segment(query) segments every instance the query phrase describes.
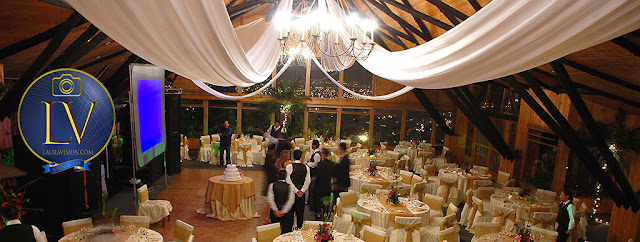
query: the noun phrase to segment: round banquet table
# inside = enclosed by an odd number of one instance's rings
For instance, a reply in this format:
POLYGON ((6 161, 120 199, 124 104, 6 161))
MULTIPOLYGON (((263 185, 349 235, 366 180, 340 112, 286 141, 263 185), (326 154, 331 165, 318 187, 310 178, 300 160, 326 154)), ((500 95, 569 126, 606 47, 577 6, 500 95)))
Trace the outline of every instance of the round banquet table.
POLYGON ((491 179, 491 175, 480 171, 474 170, 473 169, 467 172, 460 168, 444 168, 439 170, 438 177, 456 177, 458 181, 457 188, 465 193, 467 190, 472 188, 473 181, 478 180, 487 180, 491 179))
POLYGON ((79 241, 88 242, 105 242, 110 241, 135 242, 139 241, 158 242, 162 242, 163 238, 161 234, 156 231, 150 229, 144 228, 131 228, 125 229, 125 231, 118 234, 112 233, 113 232, 102 233, 99 231, 104 231, 108 228, 91 228, 85 230, 77 231, 69 234, 61 238, 58 242, 81 242, 79 241))
POLYGON ((396 185, 401 184, 402 178, 392 173, 392 169, 387 167, 378 167, 378 173, 374 176, 370 176, 368 171, 365 170, 369 168, 368 164, 364 169, 358 169, 350 171, 350 175, 351 185, 350 189, 352 189, 358 193, 360 193, 360 189, 362 184, 375 184, 382 185, 383 189, 387 189, 391 185, 396 185))
POLYGON ((211 177, 208 182, 208 186, 205 195, 204 209, 197 210, 199 213, 225 221, 230 220, 238 220, 250 219, 254 217, 259 217, 256 211, 255 204, 255 187, 253 179, 244 175, 240 181, 225 181, 221 180, 222 176, 217 176, 211 177))
POLYGON ((516 240, 515 241, 516 234, 504 232, 499 232, 501 233, 492 233, 486 234, 480 237, 473 237, 471 241, 474 242, 515 242, 516 240))
POLYGON ((518 195, 513 195, 505 190, 499 189, 501 190, 496 189, 494 194, 491 195, 490 200, 491 211, 496 211, 493 209, 497 206, 512 208, 516 210, 516 221, 525 220, 530 220, 531 215, 530 213, 532 209, 534 213, 535 212, 549 212, 558 213, 558 205, 555 201, 544 198, 540 196, 537 196, 535 201, 532 205, 527 198, 522 198, 518 195))
MULTIPOLYGON (((296 231, 290 232, 279 236, 274 239, 273 242, 288 242, 292 241, 309 242, 313 242, 317 241, 313 238, 316 233, 316 230, 298 230, 296 231)), ((358 238, 353 235, 346 234, 338 232, 334 230, 332 234, 333 234, 334 238, 333 242, 364 242, 363 240, 358 238)))
POLYGON ((371 216, 372 225, 381 227, 387 229, 394 226, 395 218, 396 216, 407 217, 421 217, 421 227, 429 224, 430 218, 430 207, 425 203, 413 198, 399 197, 400 204, 396 205, 389 205, 386 201, 386 197, 383 197, 371 195, 372 196, 366 196, 358 200, 357 205, 357 211, 368 214, 371 216))

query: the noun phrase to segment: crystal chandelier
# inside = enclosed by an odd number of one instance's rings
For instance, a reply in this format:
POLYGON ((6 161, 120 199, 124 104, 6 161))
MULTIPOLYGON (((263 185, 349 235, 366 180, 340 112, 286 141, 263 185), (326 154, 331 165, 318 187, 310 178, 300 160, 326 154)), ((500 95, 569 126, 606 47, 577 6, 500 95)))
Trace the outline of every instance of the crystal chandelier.
MULTIPOLYGON (((279 39, 281 51, 280 63, 283 64, 288 58, 293 57, 298 65, 305 65, 312 54, 320 60, 323 67, 329 71, 336 71, 348 68, 357 60, 366 60, 372 51, 375 45, 373 41, 374 31, 377 27, 376 21, 359 17, 357 14, 351 13, 342 21, 336 16, 329 14, 326 1, 310 2, 303 1, 289 14, 280 14, 274 17, 274 22, 280 29, 279 39)), ((337 9, 348 14, 348 8, 341 6, 337 9)))

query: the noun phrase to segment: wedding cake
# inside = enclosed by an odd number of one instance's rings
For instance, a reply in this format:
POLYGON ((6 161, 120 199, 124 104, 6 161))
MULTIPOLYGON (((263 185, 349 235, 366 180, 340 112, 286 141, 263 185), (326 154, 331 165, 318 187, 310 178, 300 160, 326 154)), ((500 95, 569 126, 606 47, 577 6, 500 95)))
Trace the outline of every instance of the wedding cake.
POLYGON ((232 164, 228 164, 225 170, 221 179, 225 181, 236 181, 241 180, 241 177, 238 169, 236 165, 232 164))

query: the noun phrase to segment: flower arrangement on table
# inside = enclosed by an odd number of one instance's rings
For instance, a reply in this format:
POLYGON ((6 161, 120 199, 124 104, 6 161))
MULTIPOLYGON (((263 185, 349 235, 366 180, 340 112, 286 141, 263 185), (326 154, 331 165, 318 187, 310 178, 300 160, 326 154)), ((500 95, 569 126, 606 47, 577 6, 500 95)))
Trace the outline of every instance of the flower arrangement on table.
POLYGON ((471 166, 466 163, 464 164, 458 164, 458 168, 459 168, 465 171, 466 173, 470 173, 471 167, 471 166))
POLYGON ((376 153, 374 149, 370 148, 368 150, 368 155, 371 156, 372 156, 376 153))
POLYGON ((242 133, 238 132, 234 135, 235 140, 236 139, 240 139, 242 137, 242 133))
POLYGON ((319 225, 316 235, 315 234, 314 239, 318 242, 320 242, 333 241, 334 239, 332 232, 333 230, 332 226, 327 223, 323 223, 319 225))
POLYGON ((524 224, 526 225, 521 226, 517 223, 515 224, 514 224, 516 232, 516 234, 515 241, 520 242, 534 242, 533 238, 531 236, 531 228, 530 224, 526 223, 524 224))
POLYGON ((375 176, 377 174, 378 168, 377 170, 377 165, 375 160, 371 160, 369 163, 369 166, 368 171, 370 176, 375 176))
POLYGON ((390 191, 387 197, 387 202, 390 204, 399 204, 399 198, 398 191, 396 187, 392 186, 390 191))

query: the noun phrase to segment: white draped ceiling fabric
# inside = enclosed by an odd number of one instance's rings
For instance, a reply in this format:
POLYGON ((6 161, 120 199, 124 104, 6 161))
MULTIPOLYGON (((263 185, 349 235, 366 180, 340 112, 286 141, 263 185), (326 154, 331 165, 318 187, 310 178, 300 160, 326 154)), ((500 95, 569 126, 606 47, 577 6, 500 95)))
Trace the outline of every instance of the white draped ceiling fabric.
MULTIPOLYGON (((391 52, 377 46, 366 61, 359 61, 361 65, 373 74, 407 86, 397 92, 379 97, 359 96, 364 98, 378 100, 392 98, 414 88, 437 89, 454 87, 498 78, 530 69, 577 51, 596 45, 640 28, 640 1, 610 0, 584 0, 578 1, 556 0, 532 0, 526 1, 494 0, 474 15, 444 34, 424 44, 403 51, 391 52)), ((144 0, 128 1, 80 0, 66 0, 81 14, 109 36, 133 53, 150 62, 192 80, 197 84, 201 81, 220 86, 236 86, 247 87, 266 80, 275 68, 281 51, 277 39, 280 33, 276 26, 259 21, 234 29, 222 0, 166 1, 144 0)), ((345 15, 334 0, 326 0, 326 11, 345 25, 345 15)), ((275 14, 291 13, 292 0, 281 0, 275 14)), ((314 59, 324 72, 338 68, 331 66, 331 61, 323 61, 322 66, 314 59)), ((227 96, 209 88, 208 92, 220 97, 238 99, 246 96, 227 96)), ((347 42, 349 36, 342 34, 342 41, 347 42)), ((341 85, 348 93, 357 94, 341 85)), ((200 83, 202 88, 208 87, 205 83, 200 83)), ((283 72, 286 66, 278 72, 283 72)))

